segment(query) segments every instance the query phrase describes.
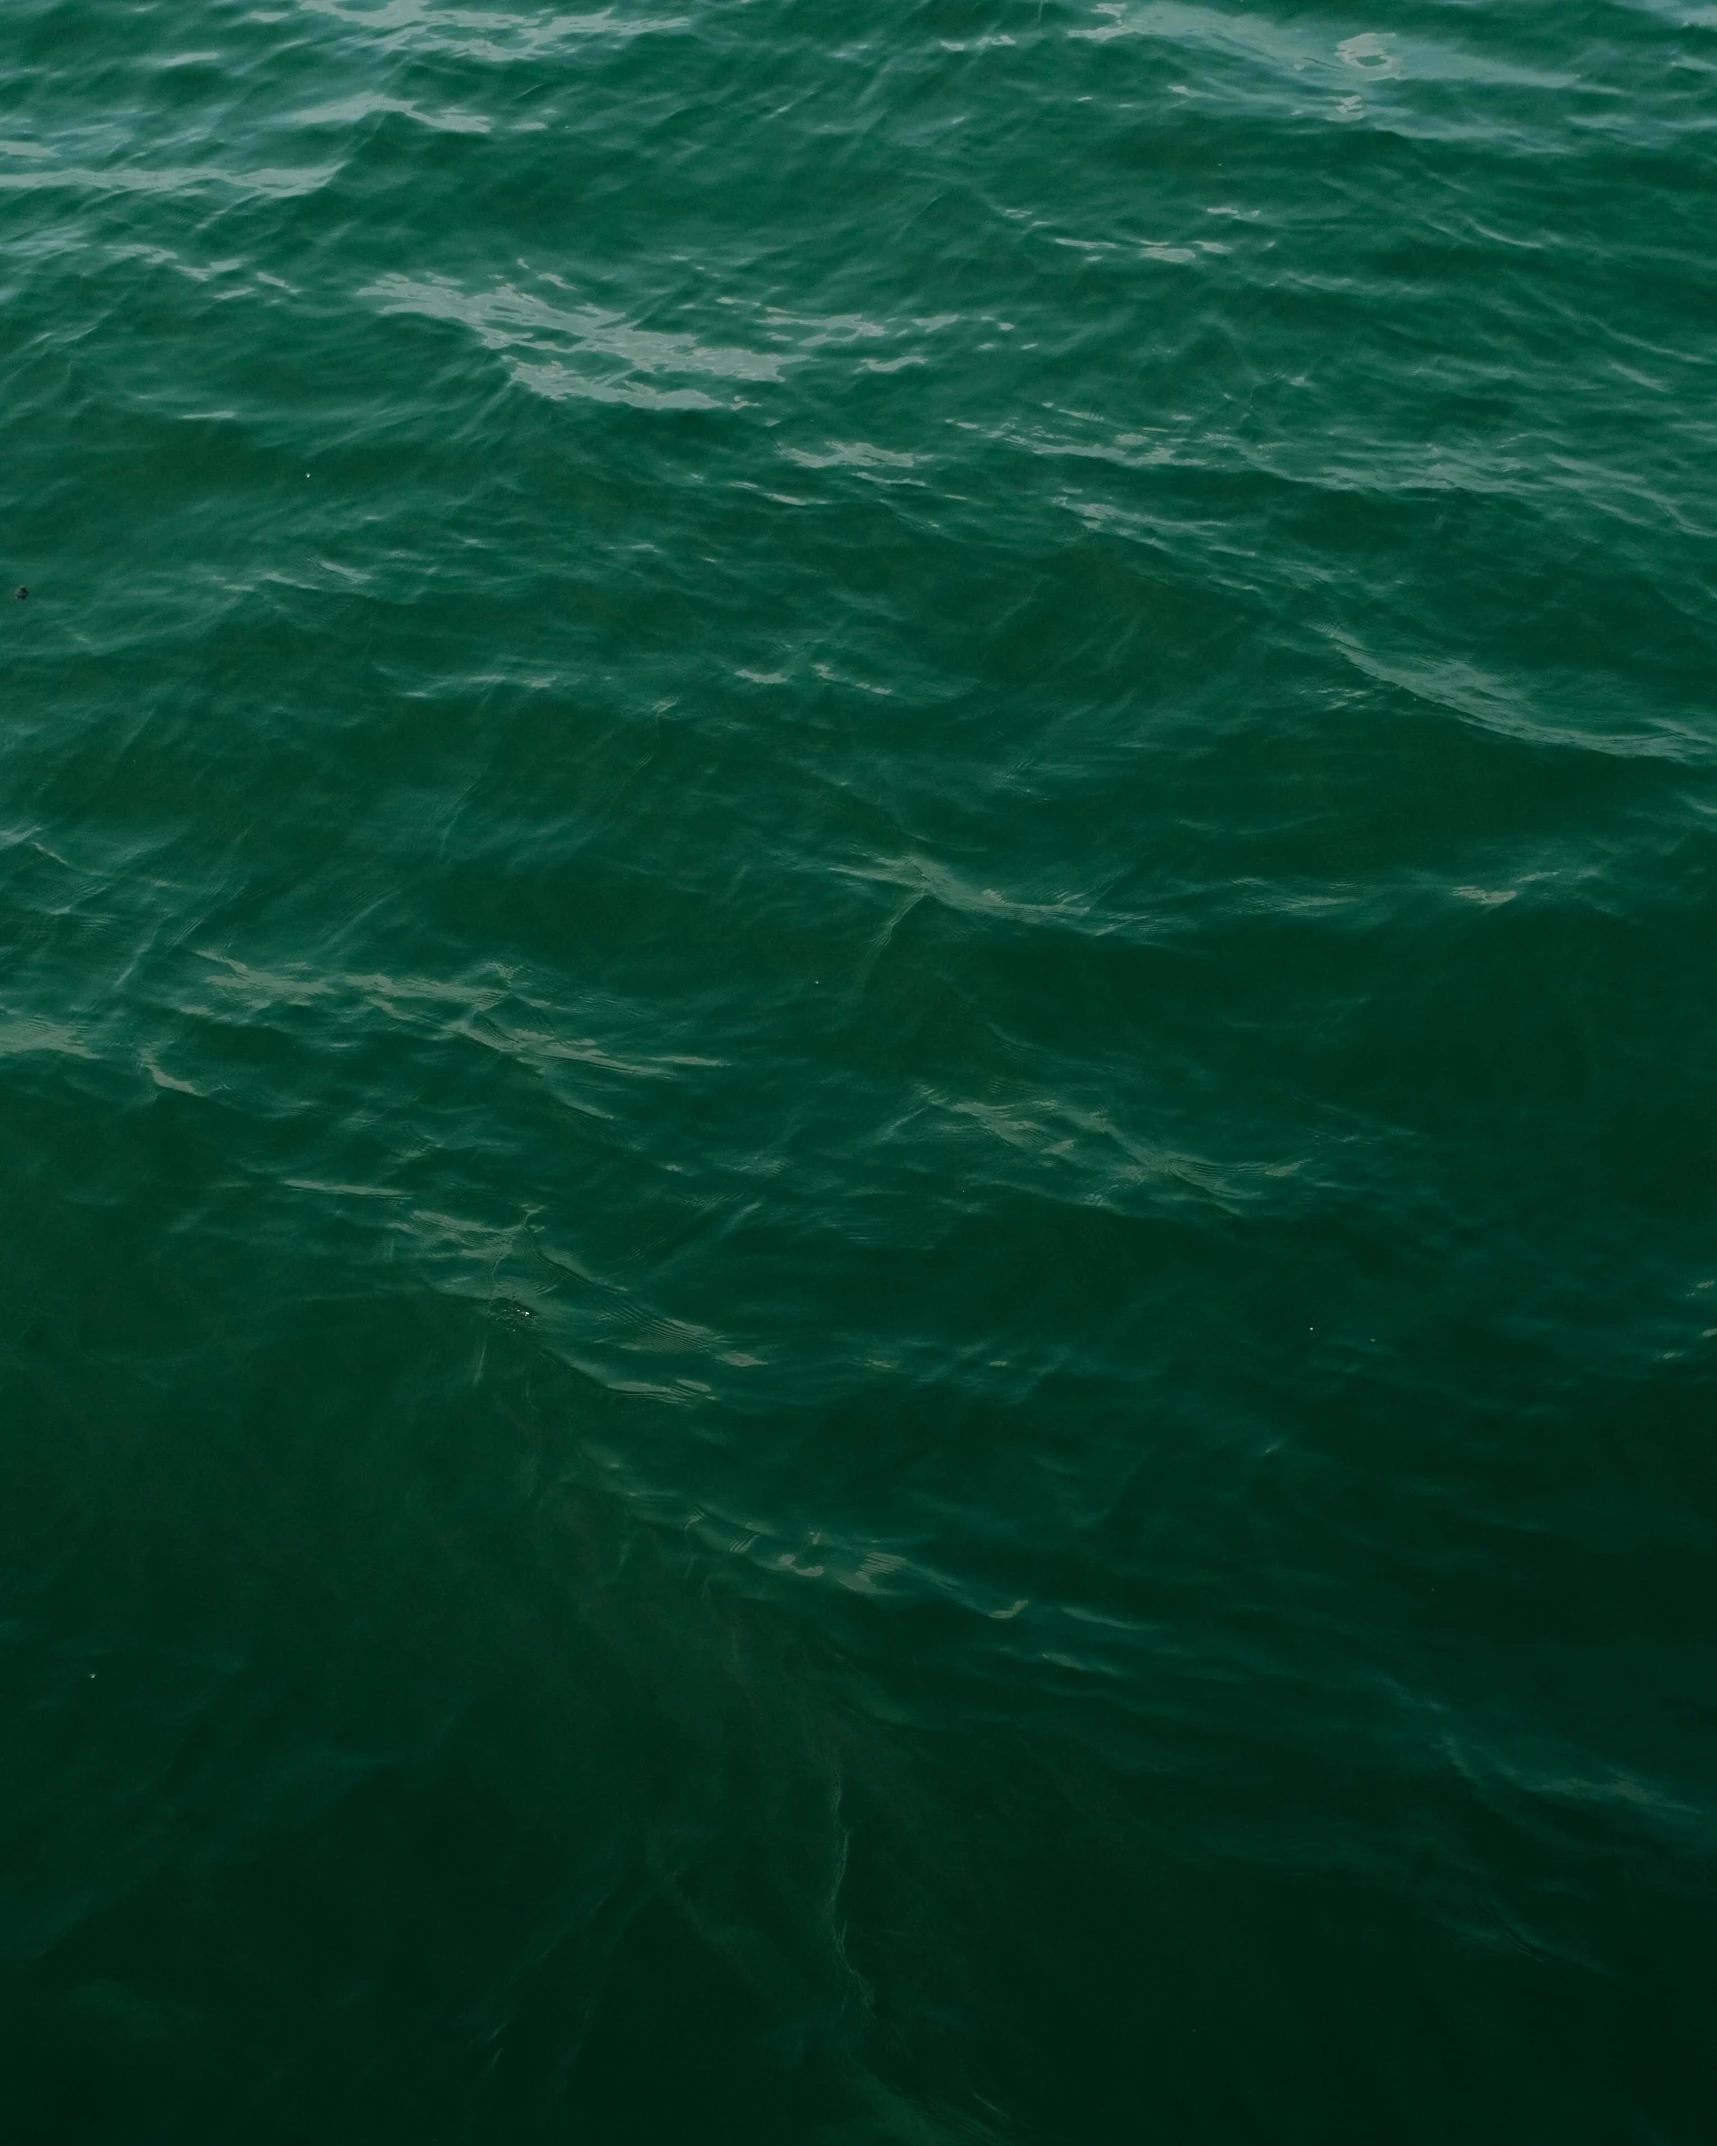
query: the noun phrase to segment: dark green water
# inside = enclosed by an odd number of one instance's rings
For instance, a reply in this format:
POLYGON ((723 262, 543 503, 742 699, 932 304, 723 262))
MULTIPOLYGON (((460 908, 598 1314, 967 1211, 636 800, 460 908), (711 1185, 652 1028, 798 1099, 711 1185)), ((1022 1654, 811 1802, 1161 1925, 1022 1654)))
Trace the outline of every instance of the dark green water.
POLYGON ((1172 0, 641 0, 569 14, 525 0, 10 0, 0 23, 2 577, 0 817, 0 2119, 10 2140, 86 2146, 1699 2146, 1717 2134, 1717 11, 1663 0, 1400 0, 1382 15, 1172 0))

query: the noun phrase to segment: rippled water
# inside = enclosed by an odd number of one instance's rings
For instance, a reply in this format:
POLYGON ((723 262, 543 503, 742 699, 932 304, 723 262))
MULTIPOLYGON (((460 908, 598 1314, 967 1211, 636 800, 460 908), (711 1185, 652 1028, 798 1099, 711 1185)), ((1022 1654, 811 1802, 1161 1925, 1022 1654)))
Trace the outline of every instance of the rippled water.
POLYGON ((0 613, 0 1951, 9 2136, 119 2146, 716 2142, 1240 2146, 1696 2146, 1717 2108, 1717 1504, 1716 810, 1717 12, 1708 6, 1404 0, 1381 16, 1175 0, 692 0, 568 13, 530 4, 12 0, 0 21, 0 380, 8 599, 0 613))

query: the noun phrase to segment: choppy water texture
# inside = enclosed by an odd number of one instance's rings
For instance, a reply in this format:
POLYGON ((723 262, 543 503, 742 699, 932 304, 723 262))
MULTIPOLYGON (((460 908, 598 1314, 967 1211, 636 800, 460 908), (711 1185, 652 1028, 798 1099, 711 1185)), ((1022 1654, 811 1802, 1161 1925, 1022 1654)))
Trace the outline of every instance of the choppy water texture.
POLYGON ((1403 0, 1383 14, 1183 0, 637 0, 566 13, 525 0, 10 0, 0 20, 4 582, 0 622, 0 2106, 9 2139, 97 2146, 883 2146, 1697 2146, 1717 2110, 1717 1408, 1714 565, 1717 428, 1717 11, 1601 0, 1403 0))

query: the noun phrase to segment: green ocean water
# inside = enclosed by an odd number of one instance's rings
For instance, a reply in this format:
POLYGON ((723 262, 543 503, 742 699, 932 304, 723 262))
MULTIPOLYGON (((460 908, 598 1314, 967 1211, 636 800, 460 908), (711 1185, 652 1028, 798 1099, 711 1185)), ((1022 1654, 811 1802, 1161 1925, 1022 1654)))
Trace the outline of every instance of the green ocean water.
POLYGON ((0 2128, 35 2146, 1705 2146, 1717 2123, 1717 9, 1662 0, 1400 0, 1378 15, 1263 0, 623 0, 577 13, 525 0, 10 0, 0 19, 0 481, 0 810, 0 2128))

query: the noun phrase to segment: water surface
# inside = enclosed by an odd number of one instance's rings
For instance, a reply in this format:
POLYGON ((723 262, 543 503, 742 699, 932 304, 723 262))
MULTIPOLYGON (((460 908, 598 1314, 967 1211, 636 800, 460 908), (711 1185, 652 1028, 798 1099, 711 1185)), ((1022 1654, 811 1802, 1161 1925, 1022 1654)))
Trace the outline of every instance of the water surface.
POLYGON ((1717 12, 1692 5, 1403 0, 1382 15, 1173 0, 688 0, 619 5, 13 0, 0 23, 0 401, 4 436, 0 752, 0 2097, 11 2137, 77 2146, 681 2145, 1698 2146, 1717 2101, 1710 1936, 1717 1851, 1714 461, 1717 443, 1717 12))

